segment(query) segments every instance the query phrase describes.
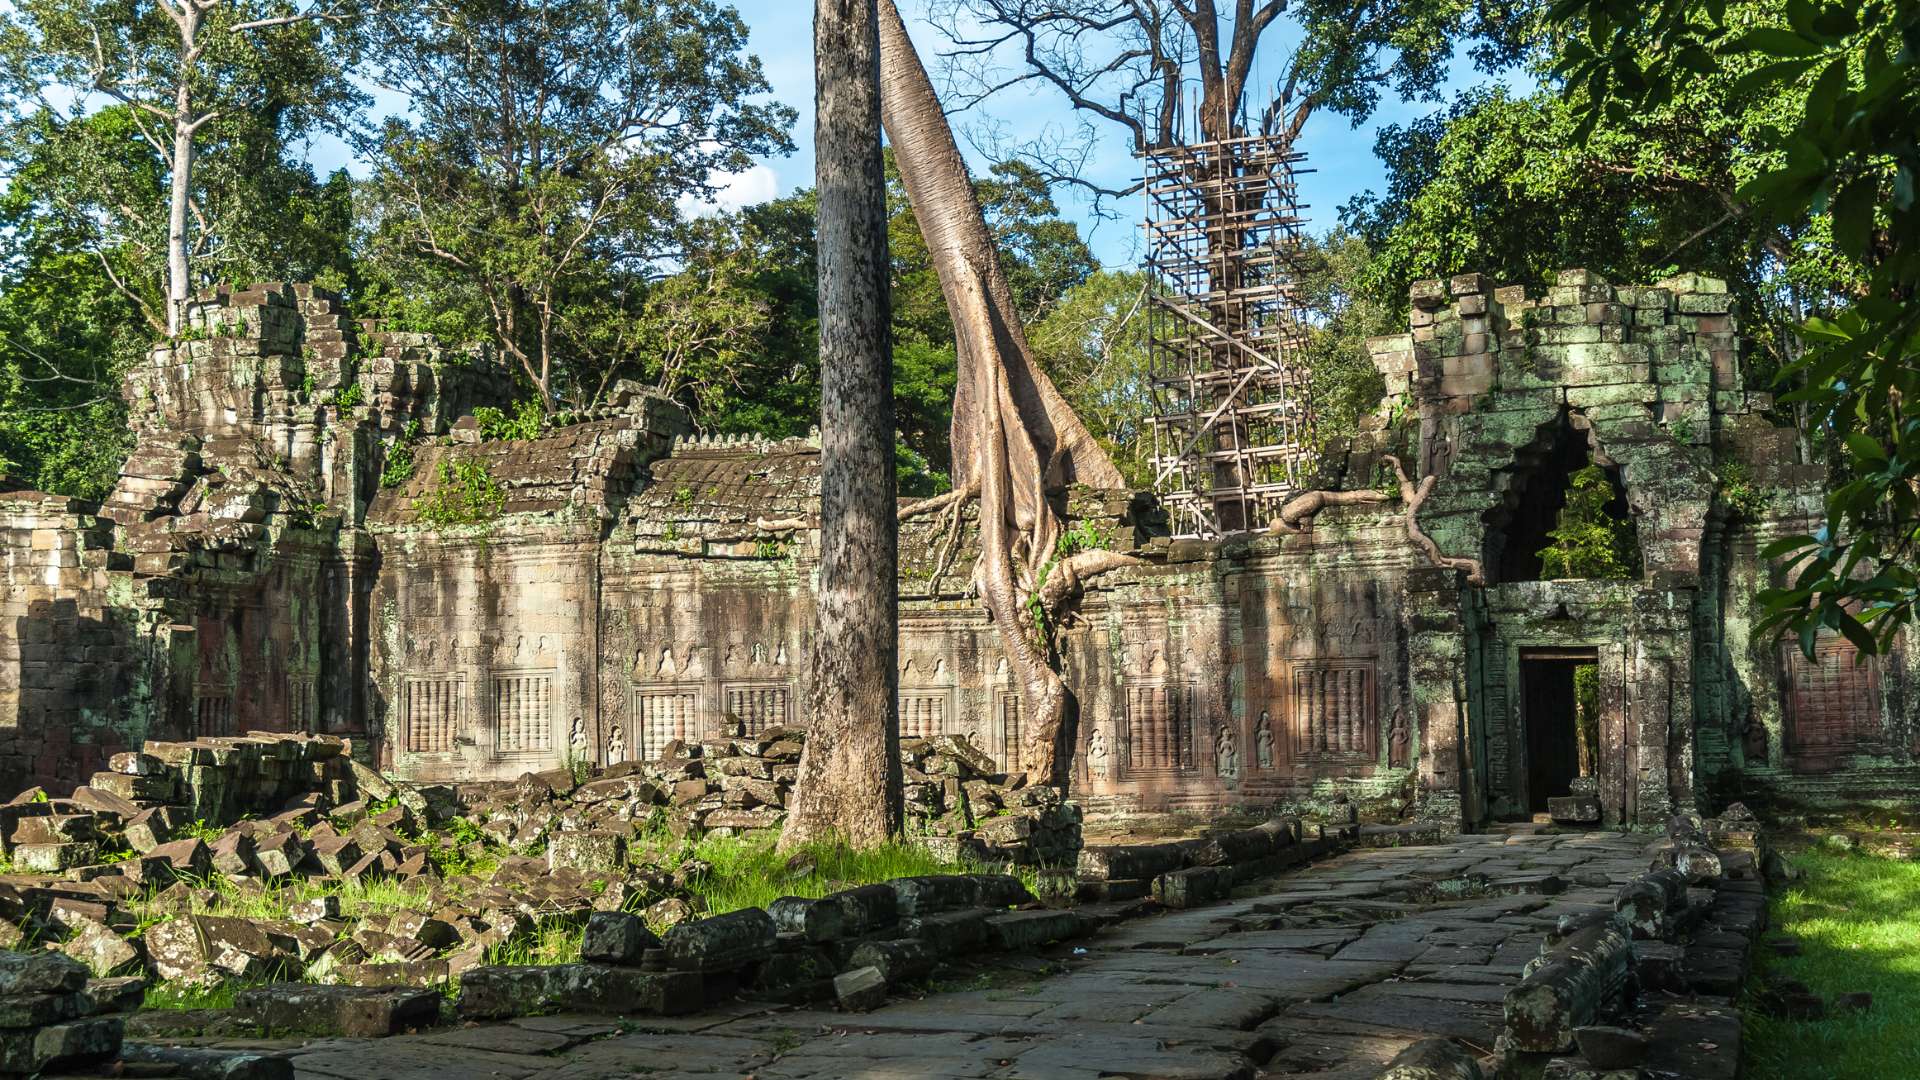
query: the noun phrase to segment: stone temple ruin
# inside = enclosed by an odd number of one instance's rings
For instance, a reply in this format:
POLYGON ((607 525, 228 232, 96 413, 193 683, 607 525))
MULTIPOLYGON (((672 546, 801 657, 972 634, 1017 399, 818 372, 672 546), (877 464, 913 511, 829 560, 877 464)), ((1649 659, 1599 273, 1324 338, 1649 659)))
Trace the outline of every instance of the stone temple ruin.
MULTIPOLYGON (((1905 652, 1860 664, 1844 641, 1822 639, 1811 662, 1793 644, 1753 636, 1752 596, 1770 575, 1756 550, 1816 523, 1826 476, 1742 378, 1738 316, 1722 283, 1691 276, 1630 288, 1570 270, 1541 298, 1470 275, 1415 286, 1411 334, 1371 342, 1389 393, 1359 432, 1331 433, 1313 487, 1378 488, 1388 453, 1438 480, 1418 519, 1445 554, 1481 560, 1484 585, 1427 562, 1395 502, 1328 508, 1304 531, 1174 540, 1150 494, 1077 489, 1063 494, 1080 529, 1152 562, 1093 582, 1061 642, 1078 715, 1071 734, 1074 794, 1090 817, 1294 807, 1348 797, 1372 820, 1418 819, 1461 828, 1541 813, 1605 824, 1646 823, 1730 800, 1805 801, 1909 792, 1920 779, 1905 652), (1543 580, 1538 554, 1575 470, 1601 465, 1633 522, 1642 569, 1632 580, 1543 580), (1572 686, 1581 665, 1598 671, 1598 731, 1582 755, 1572 686)), ((189 339, 157 349, 125 385, 139 442, 104 506, 0 486, 0 788, 68 788, 143 741, 270 731, 349 736, 356 756, 394 776, 434 781, 507 778, 580 760, 608 766, 720 731, 801 725, 816 537, 796 524, 818 498, 818 448, 812 441, 694 436, 679 408, 630 386, 530 440, 484 440, 472 412, 510 398, 510 373, 485 355, 455 355, 426 337, 354 326, 335 297, 310 286, 264 285, 202 298, 189 339)), ((900 722, 903 735, 966 734, 1010 771, 1020 768, 1021 700, 980 606, 968 593, 968 541, 949 559, 936 521, 903 526, 900 722)))

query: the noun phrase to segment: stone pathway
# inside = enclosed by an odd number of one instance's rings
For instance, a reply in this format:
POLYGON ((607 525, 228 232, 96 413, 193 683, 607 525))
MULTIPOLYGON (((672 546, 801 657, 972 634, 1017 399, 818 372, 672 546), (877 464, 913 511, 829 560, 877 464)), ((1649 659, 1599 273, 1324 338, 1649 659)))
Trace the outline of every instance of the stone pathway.
POLYGON ((1370 1077, 1405 1045, 1436 1034, 1490 1050, 1500 1029, 1503 994, 1560 916, 1611 908, 1617 885, 1645 870, 1647 837, 1596 834, 1467 836, 1438 846, 1359 850, 1293 871, 1259 885, 1262 894, 1210 907, 1125 921, 1052 957, 1065 971, 998 988, 938 992, 863 1014, 743 1006, 689 1017, 608 1022, 597 1018, 543 1017, 380 1040, 311 1042, 291 1051, 300 1080, 445 1080, 449 1077, 579 1080, 625 1077, 753 1077, 759 1080, 997 1078, 1004 1080, 1086 1080, 1107 1076, 1353 1080, 1370 1077))

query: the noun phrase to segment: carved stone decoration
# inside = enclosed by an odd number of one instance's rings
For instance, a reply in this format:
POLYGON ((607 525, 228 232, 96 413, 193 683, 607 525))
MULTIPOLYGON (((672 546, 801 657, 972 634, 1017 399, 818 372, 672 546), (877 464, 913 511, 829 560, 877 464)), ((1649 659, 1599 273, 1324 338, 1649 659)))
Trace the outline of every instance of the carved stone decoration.
POLYGON ((1255 732, 1255 746, 1257 767, 1262 770, 1271 770, 1274 766, 1274 743, 1271 718, 1269 710, 1262 710, 1255 732))
POLYGON ((1090 736, 1086 753, 1089 772, 1094 778, 1105 779, 1110 778, 1112 774, 1112 757, 1105 730, 1096 726, 1090 736))
POLYGON ((608 739, 606 751, 606 764, 611 765, 626 760, 626 741, 623 727, 616 723, 611 729, 608 739))
POLYGON ((1398 769, 1406 768, 1410 746, 1410 733, 1403 711, 1396 707, 1390 723, 1388 761, 1390 767, 1398 769))
POLYGON ((569 740, 569 747, 574 757, 583 757, 587 747, 587 739, 583 717, 576 715, 572 718, 569 740))
POLYGON ((1215 741, 1215 771, 1218 776, 1229 779, 1236 778, 1239 774, 1239 756, 1235 734, 1231 726, 1223 724, 1217 729, 1215 741))

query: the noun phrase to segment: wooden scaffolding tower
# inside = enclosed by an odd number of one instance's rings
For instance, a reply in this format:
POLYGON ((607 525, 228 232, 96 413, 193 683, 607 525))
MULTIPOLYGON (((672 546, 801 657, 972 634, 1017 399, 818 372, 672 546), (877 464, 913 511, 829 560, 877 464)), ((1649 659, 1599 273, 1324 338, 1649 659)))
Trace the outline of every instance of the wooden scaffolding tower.
POLYGON ((1296 285, 1301 217, 1295 184, 1301 155, 1282 137, 1254 136, 1149 151, 1146 156, 1147 266, 1151 277, 1150 374, 1157 407, 1152 422, 1156 484, 1177 536, 1223 536, 1266 529, 1285 500, 1305 489, 1312 474, 1315 421, 1305 360, 1307 330, 1296 285))

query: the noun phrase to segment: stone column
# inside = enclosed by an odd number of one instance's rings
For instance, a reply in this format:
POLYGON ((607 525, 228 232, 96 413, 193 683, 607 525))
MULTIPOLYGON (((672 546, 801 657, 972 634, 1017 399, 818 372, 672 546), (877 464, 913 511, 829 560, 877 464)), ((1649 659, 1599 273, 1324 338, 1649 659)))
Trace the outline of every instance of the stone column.
POLYGON ((1465 693, 1466 651, 1461 589, 1456 571, 1419 567, 1408 572, 1405 607, 1409 636, 1409 689, 1412 700, 1419 780, 1417 815, 1423 820, 1448 822, 1464 828, 1470 801, 1465 797, 1472 774, 1465 693))

